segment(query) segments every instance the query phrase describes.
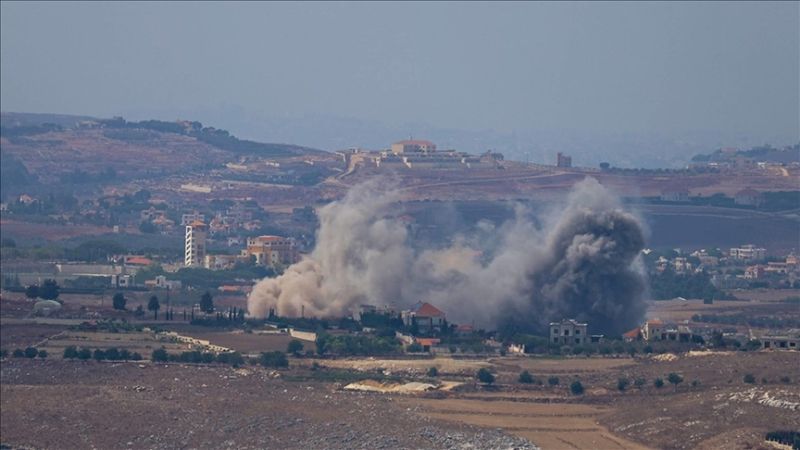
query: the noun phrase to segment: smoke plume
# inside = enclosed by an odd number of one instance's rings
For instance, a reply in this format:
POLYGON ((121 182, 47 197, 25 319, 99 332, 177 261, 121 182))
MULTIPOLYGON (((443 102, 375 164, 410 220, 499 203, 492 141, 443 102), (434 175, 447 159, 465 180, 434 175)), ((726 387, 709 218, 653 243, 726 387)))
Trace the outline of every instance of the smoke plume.
POLYGON ((644 244, 644 234, 639 219, 624 210, 617 199, 594 179, 587 179, 576 185, 562 206, 547 214, 541 225, 537 225, 520 209, 512 220, 499 227, 480 222, 474 236, 459 236, 450 247, 442 249, 417 249, 410 244, 406 226, 397 217, 396 198, 373 182, 356 186, 341 200, 319 209, 320 227, 315 249, 300 262, 291 266, 279 277, 265 279, 256 285, 248 300, 250 315, 264 317, 272 307, 280 315, 299 315, 302 308, 308 316, 326 317, 350 314, 360 304, 391 305, 403 309, 419 301, 427 301, 444 310, 451 322, 470 323, 492 328, 501 325, 529 331, 544 331, 550 321, 571 318, 589 322, 593 333, 617 334, 635 326, 645 313, 642 298, 645 282, 637 263, 637 257, 644 244))

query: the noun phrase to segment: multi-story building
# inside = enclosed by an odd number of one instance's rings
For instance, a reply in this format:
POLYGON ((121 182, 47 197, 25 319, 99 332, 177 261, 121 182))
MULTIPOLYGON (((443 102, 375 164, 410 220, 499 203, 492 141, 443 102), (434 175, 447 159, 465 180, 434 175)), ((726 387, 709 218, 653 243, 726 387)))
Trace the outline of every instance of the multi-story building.
POLYGON ((288 238, 277 236, 259 236, 257 237, 248 238, 246 249, 242 250, 242 256, 254 257, 256 264, 264 265, 273 267, 280 266, 288 266, 298 261, 298 253, 295 242, 292 238, 288 238))
POLYGON ((205 261, 206 249, 207 225, 201 221, 197 220, 186 225, 185 242, 185 258, 184 265, 187 267, 202 267, 205 261))
POLYGON ((557 167, 565 168, 569 168, 572 167, 572 160, 571 156, 568 156, 559 152, 557 154, 557 167))
POLYGON ((402 140, 391 145, 391 152, 396 155, 427 153, 432 153, 436 151, 436 145, 429 141, 425 140, 402 140))
POLYGON ((199 221, 200 222, 205 222, 205 215, 196 211, 195 211, 191 213, 182 214, 181 219, 181 225, 187 226, 193 222, 199 221))
POLYGON ((565 319, 560 322, 556 322, 550 323, 550 342, 554 344, 575 345, 581 345, 586 343, 588 338, 588 324, 578 322, 572 319, 565 319))
POLYGON ((763 260, 766 256, 766 250, 751 244, 747 244, 742 246, 738 248, 731 248, 729 252, 730 257, 734 259, 741 260, 763 260))
POLYGON ((409 310, 402 311, 401 315, 404 325, 409 326, 416 325, 420 333, 425 333, 437 330, 441 330, 446 323, 446 318, 445 313, 429 303, 425 302, 418 302, 409 310))

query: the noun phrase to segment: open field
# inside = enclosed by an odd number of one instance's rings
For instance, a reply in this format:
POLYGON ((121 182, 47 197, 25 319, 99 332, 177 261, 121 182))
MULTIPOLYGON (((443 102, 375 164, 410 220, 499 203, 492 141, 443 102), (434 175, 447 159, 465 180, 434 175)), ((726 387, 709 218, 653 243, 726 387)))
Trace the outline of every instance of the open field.
MULTIPOLYGON (((181 334, 208 341, 212 344, 229 348, 242 353, 255 353, 271 351, 286 351, 288 344, 292 339, 288 334, 266 334, 246 333, 239 331, 230 332, 228 331, 194 331, 190 329, 181 333, 181 334)), ((313 350, 313 343, 305 343, 305 346, 313 350)))

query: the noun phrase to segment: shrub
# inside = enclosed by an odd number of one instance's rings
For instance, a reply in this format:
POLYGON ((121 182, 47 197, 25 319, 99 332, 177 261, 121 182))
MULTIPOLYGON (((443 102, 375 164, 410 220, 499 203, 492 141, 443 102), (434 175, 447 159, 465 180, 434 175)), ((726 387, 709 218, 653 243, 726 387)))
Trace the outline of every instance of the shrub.
POLYGON ((38 350, 34 347, 27 347, 24 352, 25 357, 30 358, 35 358, 38 354, 38 350))
POLYGON ((427 372, 427 376, 430 377, 437 377, 439 373, 438 374, 438 369, 435 367, 430 367, 427 372))
POLYGON ((694 387, 696 387, 700 385, 700 384, 699 380, 694 380, 691 382, 691 386, 694 387))
POLYGON ((92 357, 92 353, 90 349, 86 348, 81 348, 77 353, 77 358, 83 360, 88 360, 92 357))
POLYGON ((101 361, 107 358, 106 357, 105 352, 101 349, 95 349, 92 355, 95 360, 100 361, 101 361))
POLYGON ((617 389, 620 391, 625 391, 626 389, 629 385, 629 380, 626 378, 619 378, 617 384, 617 389))
POLYGON ((288 367, 289 363, 285 353, 278 351, 271 352, 262 352, 259 359, 259 363, 264 367, 283 368, 288 367))
POLYGON ((63 358, 66 359, 72 359, 77 358, 78 354, 77 348, 74 346, 69 346, 64 349, 63 354, 63 358))
POLYGON ((584 392, 584 388, 581 382, 577 380, 573 382, 572 382, 570 386, 570 390, 573 395, 582 395, 584 392))
POLYGON ((664 382, 663 379, 659 378, 656 378, 654 381, 654 386, 657 388, 661 388, 664 386, 664 382))
POLYGON ((112 348, 107 349, 105 353, 105 356, 107 360, 113 361, 120 360, 120 354, 118 349, 114 347, 110 347, 112 348))
POLYGON ((48 354, 49 353, 45 350, 39 350, 37 356, 42 359, 47 358, 48 354))
POLYGON ((559 385, 560 381, 558 377, 554 376, 552 376, 548 378, 548 383, 550 386, 554 386, 559 385))
POLYGON ((642 388, 646 383, 646 379, 641 377, 634 379, 634 386, 636 386, 638 388, 642 388))
POLYGON ((142 358, 141 354, 137 352, 133 352, 130 359, 133 361, 138 361, 142 360, 142 358))
POLYGON ((670 373, 668 376, 668 381, 675 386, 675 390, 677 390, 678 383, 679 384, 683 382, 683 377, 680 375, 676 373, 670 373))
POLYGON ((8 355, 8 350, 6 349, 0 349, 0 358, 6 358, 8 355))
POLYGON ((158 349, 157 349, 152 352, 151 359, 154 362, 164 362, 168 361, 169 357, 169 356, 165 349, 163 347, 158 349))
POLYGON ((648 345, 643 348, 643 352, 646 354, 651 354, 653 353, 653 349, 651 345, 648 345))
POLYGON ((755 383, 755 377, 753 374, 747 373, 749 374, 745 374, 743 378, 744 383, 752 384, 755 383))
POLYGON ((784 376, 780 378, 780 380, 781 382, 787 384, 791 383, 791 381, 790 377, 786 376, 784 376))
POLYGON ((416 353, 423 352, 423 348, 421 344, 414 342, 407 347, 406 351, 410 353, 416 353))
POLYGON ((768 384, 768 379, 766 377, 762 377, 761 381, 763 385, 764 384, 768 384))
POLYGON ((25 357, 25 352, 21 349, 16 349, 12 352, 12 356, 16 358, 18 358, 25 357))
POLYGON ((287 353, 298 355, 303 349, 303 343, 296 339, 293 339, 288 343, 287 348, 287 353))
POLYGON ((526 370, 523 370, 519 375, 518 381, 525 384, 529 384, 533 383, 534 380, 532 375, 526 370))
POLYGON ((217 362, 229 364, 236 367, 245 363, 244 359, 239 352, 225 352, 225 353, 221 353, 217 355, 217 362))
POLYGON ((494 376, 489 370, 485 368, 480 368, 476 374, 477 379, 481 382, 487 384, 492 384, 495 380, 494 376))

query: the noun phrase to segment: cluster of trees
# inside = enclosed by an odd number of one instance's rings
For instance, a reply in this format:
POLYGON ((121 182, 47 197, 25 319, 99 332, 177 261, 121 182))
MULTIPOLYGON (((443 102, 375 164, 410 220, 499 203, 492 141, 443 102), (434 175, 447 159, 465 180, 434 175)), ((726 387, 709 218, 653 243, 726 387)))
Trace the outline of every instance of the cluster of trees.
POLYGON ((237 352, 224 352, 216 354, 210 352, 188 351, 177 354, 169 353, 163 347, 153 351, 151 357, 152 361, 157 362, 173 362, 196 363, 219 363, 231 365, 237 367, 245 363, 243 356, 237 352))
POLYGON ((56 281, 52 279, 45 279, 40 286, 38 285, 31 285, 25 288, 25 293, 26 297, 31 299, 40 298, 47 300, 56 300, 60 294, 60 287, 56 281))
POLYGON ((113 361, 128 361, 126 360, 138 361, 142 359, 142 356, 137 352, 131 352, 127 349, 117 349, 115 346, 107 349, 96 349, 93 351, 88 348, 78 348, 75 346, 69 346, 64 349, 63 356, 64 359, 78 359, 83 360, 94 359, 98 361, 106 360, 113 361))
POLYGON ((721 315, 713 314, 696 314, 692 316, 692 321, 699 322, 722 324, 729 325, 745 325, 758 328, 800 328, 800 320, 790 317, 762 316, 754 316, 739 313, 737 314, 721 315))
POLYGON ((277 368, 285 368, 289 366, 288 358, 285 353, 278 351, 273 351, 271 352, 262 352, 259 357, 259 364, 264 367, 277 368))
POLYGON ((800 449, 800 431, 788 431, 783 430, 779 431, 773 431, 766 433, 765 439, 768 441, 772 441, 789 446, 790 446, 794 449, 800 449))
POLYGON ((678 274, 669 268, 660 273, 652 273, 650 280, 650 286, 653 299, 660 300, 665 300, 680 297, 695 299, 699 298, 710 301, 717 300, 730 300, 734 299, 731 295, 717 288, 712 284, 709 276, 705 273, 678 274))
MULTIPOLYGON (((46 350, 40 350, 34 347, 28 347, 24 349, 18 348, 12 351, 12 356, 16 358, 27 358, 32 359, 37 357, 41 358, 45 358, 49 355, 46 350)), ((4 358, 8 355, 8 351, 4 349, 0 351, 0 356, 4 358)))
POLYGON ((373 355, 382 355, 395 354, 400 352, 401 348, 398 342, 393 338, 368 336, 340 335, 332 335, 325 333, 318 333, 315 344, 317 353, 321 355, 327 354, 344 355, 360 355, 364 356, 373 355))

